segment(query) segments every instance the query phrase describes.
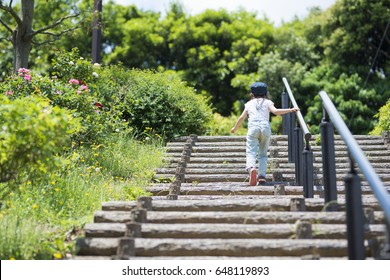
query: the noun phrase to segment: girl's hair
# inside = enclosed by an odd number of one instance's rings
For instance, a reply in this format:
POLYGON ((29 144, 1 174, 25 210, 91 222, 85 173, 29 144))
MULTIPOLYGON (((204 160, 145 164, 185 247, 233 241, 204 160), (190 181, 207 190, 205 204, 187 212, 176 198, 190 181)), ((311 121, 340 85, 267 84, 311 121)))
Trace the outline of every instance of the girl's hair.
POLYGON ((250 92, 250 95, 251 99, 256 98, 261 98, 268 99, 268 94, 260 95, 256 95, 250 92))

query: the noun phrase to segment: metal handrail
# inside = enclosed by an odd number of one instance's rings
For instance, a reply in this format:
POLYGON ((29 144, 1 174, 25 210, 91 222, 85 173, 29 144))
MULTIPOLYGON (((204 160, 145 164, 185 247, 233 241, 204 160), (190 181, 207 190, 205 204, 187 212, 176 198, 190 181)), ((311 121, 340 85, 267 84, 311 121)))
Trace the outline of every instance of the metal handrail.
MULTIPOLYGON (((298 118, 298 123, 299 121, 300 126, 303 130, 304 136, 306 143, 307 144, 308 144, 311 138, 311 134, 303 117, 301 111, 297 111, 296 114, 298 118)), ((291 102, 293 106, 298 108, 298 106, 290 87, 285 77, 282 78, 282 79, 288 94, 291 102)))
POLYGON ((388 224, 390 225, 390 196, 381 180, 373 168, 362 150, 341 117, 333 103, 325 91, 321 91, 319 94, 323 102, 323 106, 326 110, 333 124, 343 139, 347 146, 349 151, 350 155, 353 159, 358 165, 365 178, 368 182, 372 189, 374 194, 377 199, 383 210, 388 224))
MULTIPOLYGON (((310 144, 311 134, 303 118, 301 111, 297 111, 294 115, 286 114, 283 120, 283 127, 284 131, 288 136, 288 156, 289 162, 295 162, 295 183, 298 185, 302 185, 304 189, 304 197, 309 198, 315 197, 313 187, 314 183, 313 176, 313 152, 311 149, 310 144), (294 128, 296 116, 297 116, 299 121, 294 128), (305 147, 303 147, 303 139, 305 139, 305 147)), ((285 90, 282 94, 282 109, 288 108, 289 100, 293 105, 294 107, 299 108, 286 78, 283 78, 283 82, 285 86, 285 90), (287 95, 285 91, 287 91, 287 95)))

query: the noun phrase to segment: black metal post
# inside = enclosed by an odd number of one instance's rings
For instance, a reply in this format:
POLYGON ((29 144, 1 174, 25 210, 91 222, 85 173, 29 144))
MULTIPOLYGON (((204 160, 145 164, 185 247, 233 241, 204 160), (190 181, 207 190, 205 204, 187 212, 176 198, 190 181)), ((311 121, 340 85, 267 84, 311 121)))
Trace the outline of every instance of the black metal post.
POLYGON ((379 259, 384 260, 390 260, 390 226, 387 222, 386 225, 386 227, 384 243, 382 248, 380 252, 379 253, 379 259))
MULTIPOLYGON (((288 119, 288 118, 290 114, 285 114, 283 115, 282 116, 282 134, 284 135, 288 135, 289 124, 288 119)), ((284 90, 281 95, 281 108, 283 109, 287 109, 288 107, 288 95, 284 90)))
POLYGON ((310 147, 309 143, 306 143, 306 146, 304 150, 302 155, 303 167, 304 171, 303 172, 303 180, 304 194, 305 198, 312 198, 314 197, 313 186, 313 153, 310 147))
POLYGON ((289 157, 289 163, 295 163, 296 153, 294 150, 294 149, 296 146, 296 140, 297 142, 296 136, 294 132, 294 128, 296 123, 296 118, 295 114, 288 114, 289 116, 289 123, 290 121, 289 128, 289 132, 288 137, 290 142, 289 143, 289 147, 291 151, 291 153, 289 150, 289 156, 292 158, 290 159, 289 157))
POLYGON ((326 208, 327 211, 337 211, 337 191, 336 176, 335 157, 334 134, 334 129, 333 125, 330 121, 325 109, 323 111, 323 117, 322 121, 320 125, 321 139, 322 154, 323 176, 324 194, 325 200, 325 204, 330 204, 326 208))
POLYGON ((381 259, 388 260, 390 260, 390 226, 387 222, 386 224, 385 241, 383 242, 385 242, 383 246, 382 250, 380 254, 381 254, 381 259))
POLYGON ((302 129, 298 126, 294 129, 295 141, 294 153, 295 155, 295 171, 296 185, 300 186, 303 185, 303 175, 302 160, 303 140, 303 136, 302 129))
POLYGON ((345 179, 346 205, 347 230, 348 242, 348 253, 349 259, 356 260, 360 260, 365 259, 364 234, 364 218, 362 207, 361 188, 361 184, 360 179, 356 172, 354 168, 354 163, 351 158, 351 169, 345 179))
MULTIPOLYGON (((292 114, 285 114, 283 115, 282 116, 282 131, 283 135, 287 135, 288 137, 288 162, 290 163, 294 162, 293 159, 294 158, 293 153, 293 135, 292 137, 293 127, 291 121, 292 114)), ((288 94, 284 91, 282 94, 282 109, 286 109, 289 108, 289 99, 288 94)))
POLYGON ((92 37, 92 59, 93 63, 100 63, 101 59, 101 22, 102 4, 102 0, 94 0, 94 12, 93 16, 92 37))

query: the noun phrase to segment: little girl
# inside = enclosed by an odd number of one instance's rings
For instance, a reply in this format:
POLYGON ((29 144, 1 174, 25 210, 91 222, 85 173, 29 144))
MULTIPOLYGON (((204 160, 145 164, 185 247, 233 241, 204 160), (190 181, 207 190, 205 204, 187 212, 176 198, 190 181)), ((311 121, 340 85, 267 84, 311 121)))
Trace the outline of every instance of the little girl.
POLYGON ((268 158, 267 154, 271 135, 271 130, 269 120, 269 111, 276 115, 281 115, 298 111, 300 108, 282 109, 277 109, 272 101, 267 96, 267 85, 262 82, 256 82, 250 85, 250 90, 251 100, 245 104, 245 108, 235 125, 231 130, 233 134, 241 126, 247 115, 249 115, 248 124, 248 130, 246 140, 246 169, 249 174, 249 182, 250 186, 254 186, 258 183, 260 185, 265 184, 266 180, 266 173, 268 162, 268 158), (256 160, 256 155, 258 154, 258 175, 257 177, 256 160))

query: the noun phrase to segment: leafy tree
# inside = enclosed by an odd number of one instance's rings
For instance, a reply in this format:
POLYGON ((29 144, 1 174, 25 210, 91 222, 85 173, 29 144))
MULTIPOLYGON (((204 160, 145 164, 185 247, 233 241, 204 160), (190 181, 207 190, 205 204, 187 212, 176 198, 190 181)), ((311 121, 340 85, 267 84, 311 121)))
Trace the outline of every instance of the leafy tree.
MULTIPOLYGON (((52 22, 44 25, 36 23, 34 15, 35 10, 42 6, 48 8, 54 9, 64 5, 72 5, 74 1, 69 0, 49 2, 42 0, 35 1, 33 0, 21 0, 21 5, 14 4, 12 0, 7 2, 2 0, 0 2, 0 9, 6 16, 0 18, 0 23, 9 35, 4 39, 12 43, 14 54, 13 63, 15 71, 20 68, 28 68, 29 60, 29 55, 33 46, 33 45, 37 46, 49 43, 56 38, 60 37, 64 34, 69 32, 77 28, 77 26, 59 30, 59 26, 69 19, 74 18, 79 16, 79 12, 75 11, 59 18, 46 17, 46 19, 50 18, 52 22)), ((5 31, 0 34, 5 36, 5 31)))
POLYGON ((384 132, 389 132, 390 130, 390 99, 389 99, 384 106, 382 106, 379 110, 379 111, 374 117, 378 119, 378 121, 375 125, 374 129, 370 132, 370 134, 375 135, 380 135, 384 132))
POLYGON ((366 119, 371 120, 378 110, 390 97, 388 73, 389 63, 388 57, 389 49, 389 32, 385 33, 389 20, 387 13, 382 12, 390 10, 390 1, 381 1, 340 0, 327 11, 320 14, 315 10, 302 22, 306 23, 302 33, 306 38, 308 42, 312 42, 315 55, 319 55, 318 65, 308 69, 299 87, 300 91, 308 94, 305 105, 308 109, 307 117, 317 132, 322 113, 322 109, 318 94, 320 90, 325 89, 331 97, 350 129, 355 133, 367 133, 373 128, 374 122, 366 119))
POLYGON ((326 37, 322 43, 326 57, 332 62, 340 65, 343 72, 350 73, 357 73, 365 76, 373 63, 373 71, 383 71, 386 67, 389 56, 390 47, 389 32, 385 33, 386 27, 389 21, 390 2, 382 0, 378 1, 352 0, 342 0, 336 2, 328 15, 327 21, 323 27, 323 31, 326 37), (380 46, 381 39, 385 35, 384 45, 380 46), (378 51, 379 55, 374 62, 375 55, 378 51))
POLYGON ((302 83, 305 92, 317 93, 307 100, 306 105, 308 108, 306 119, 312 126, 314 133, 318 133, 322 117, 322 104, 318 92, 324 89, 329 95, 342 117, 353 133, 367 134, 373 127, 373 122, 366 121, 376 113, 372 107, 372 101, 376 95, 375 89, 368 90, 361 88, 362 80, 356 73, 349 75, 344 73, 337 77, 333 77, 333 72, 337 72, 337 69, 333 70, 326 66, 322 66, 317 68, 312 72, 306 76, 302 83))

